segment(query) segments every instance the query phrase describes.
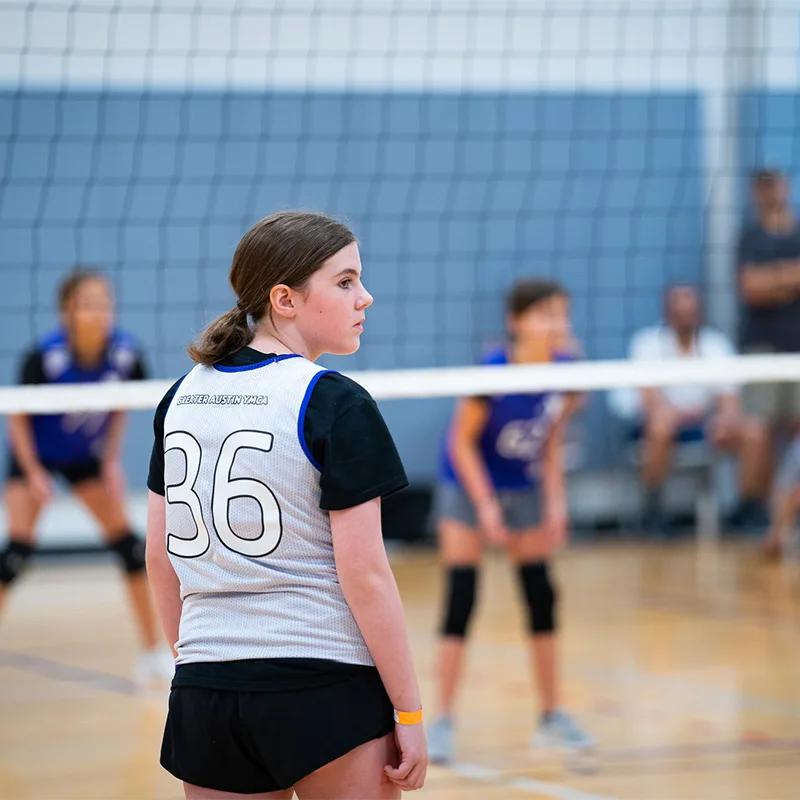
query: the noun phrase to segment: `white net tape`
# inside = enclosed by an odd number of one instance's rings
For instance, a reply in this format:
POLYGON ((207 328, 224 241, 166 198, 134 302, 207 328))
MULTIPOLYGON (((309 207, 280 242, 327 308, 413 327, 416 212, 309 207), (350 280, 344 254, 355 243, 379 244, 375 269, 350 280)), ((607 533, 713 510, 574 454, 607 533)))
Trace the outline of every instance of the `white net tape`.
MULTIPOLYGON (((546 391, 592 391, 649 386, 738 384, 780 382, 800 382, 800 355, 751 355, 717 359, 642 361, 612 360, 563 364, 493 366, 352 372, 347 375, 360 383, 378 400, 471 396, 546 391)), ((0 388, 0 414, 26 413, 31 414, 154 408, 173 382, 169 379, 136 382, 71 385, 21 386, 0 388)))

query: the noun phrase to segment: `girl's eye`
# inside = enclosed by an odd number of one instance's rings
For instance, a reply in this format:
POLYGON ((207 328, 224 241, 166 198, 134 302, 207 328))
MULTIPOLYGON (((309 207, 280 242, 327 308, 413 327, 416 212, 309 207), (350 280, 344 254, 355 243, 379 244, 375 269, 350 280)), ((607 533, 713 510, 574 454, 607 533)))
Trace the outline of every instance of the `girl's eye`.
POLYGON ((340 287, 344 288, 348 288, 352 283, 352 279, 350 278, 345 278, 339 283, 340 287))

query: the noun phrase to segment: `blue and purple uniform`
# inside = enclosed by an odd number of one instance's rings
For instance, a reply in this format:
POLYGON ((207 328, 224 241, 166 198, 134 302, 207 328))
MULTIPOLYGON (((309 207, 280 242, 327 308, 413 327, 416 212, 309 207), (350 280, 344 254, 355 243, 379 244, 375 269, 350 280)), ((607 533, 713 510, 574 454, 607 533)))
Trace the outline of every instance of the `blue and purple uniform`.
MULTIPOLYGON (((563 407, 563 394, 554 392, 543 393, 498 395, 485 398, 489 411, 487 422, 479 442, 480 452, 495 488, 499 490, 518 490, 537 485, 539 480, 539 467, 550 428, 563 407)), ((439 476, 441 482, 460 485, 446 442, 443 448, 439 476)), ((509 363, 507 350, 501 349, 489 354, 482 363, 486 365, 500 365, 509 363)), ((554 361, 572 361, 571 356, 557 355, 554 361)))
MULTIPOLYGON (((79 365, 69 347, 67 337, 63 330, 57 330, 45 336, 24 358, 19 384, 69 384, 144 379, 145 373, 139 345, 131 335, 119 330, 112 331, 106 352, 100 363, 90 368, 79 365)), ((47 468, 95 461, 102 457, 111 417, 111 412, 83 412, 32 416, 32 429, 39 458, 47 468)))

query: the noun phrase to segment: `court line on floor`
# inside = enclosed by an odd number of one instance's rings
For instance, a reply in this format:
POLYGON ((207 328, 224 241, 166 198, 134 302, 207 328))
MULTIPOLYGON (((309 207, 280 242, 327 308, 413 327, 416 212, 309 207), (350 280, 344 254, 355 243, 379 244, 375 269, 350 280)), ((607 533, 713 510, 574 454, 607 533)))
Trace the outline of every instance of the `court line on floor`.
POLYGON ((475 763, 469 762, 458 762, 443 768, 460 777, 480 782, 533 794, 545 794, 557 800, 619 800, 619 798, 586 792, 563 785, 526 777, 514 777, 505 772, 475 763))
MULTIPOLYGON (((617 766, 644 761, 706 758, 721 755, 755 754, 800 751, 800 737, 784 737, 765 736, 760 737, 715 741, 651 745, 617 748, 598 748, 598 769, 607 766, 617 766)), ((519 753, 523 752, 523 747, 505 747, 492 748, 492 752, 498 751, 519 753)))
POLYGON ((0 666, 8 666, 35 673, 53 679, 126 696, 142 696, 142 690, 136 682, 128 678, 86 668, 70 666, 47 658, 6 650, 0 650, 0 666))
MULTIPOLYGON (((705 758, 718 755, 747 754, 753 755, 774 752, 791 752, 800 745, 800 738, 769 738, 764 740, 750 742, 742 741, 717 742, 698 745, 688 745, 623 748, 616 751, 599 751, 596 773, 610 774, 604 767, 612 767, 613 775, 622 776, 625 772, 619 770, 627 763, 647 763, 654 759, 676 759, 705 758)), ((459 762, 443 769, 463 778, 533 794, 544 794, 556 800, 619 800, 619 798, 588 792, 563 785, 526 777, 515 777, 513 766, 506 770, 496 769, 472 762, 459 762)), ((674 762, 669 770, 674 771, 674 762)))
POLYGON ((603 763, 623 763, 628 761, 647 760, 655 758, 674 759, 704 758, 717 755, 752 754, 770 752, 787 752, 800 751, 800 737, 783 737, 763 736, 765 737, 743 738, 725 741, 694 742, 692 743, 621 748, 602 751, 603 763))

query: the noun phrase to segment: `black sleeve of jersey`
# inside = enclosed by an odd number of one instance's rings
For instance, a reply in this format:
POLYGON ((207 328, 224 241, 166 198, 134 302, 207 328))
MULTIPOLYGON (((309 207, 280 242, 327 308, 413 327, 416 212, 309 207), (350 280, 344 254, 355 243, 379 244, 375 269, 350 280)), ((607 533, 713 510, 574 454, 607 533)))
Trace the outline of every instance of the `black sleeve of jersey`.
POLYGON ((160 402, 155 412, 153 425, 154 433, 154 441, 151 454, 147 486, 152 492, 165 496, 164 461, 164 431, 165 417, 172 400, 185 376, 183 376, 169 389, 160 402))
POLYGON ((25 353, 21 361, 18 377, 18 383, 24 385, 30 385, 47 383, 47 381, 44 370, 43 360, 41 351, 34 349, 25 353))
POLYGON ((320 506, 323 510, 341 510, 356 506, 378 497, 384 497, 408 486, 408 481, 394 442, 375 402, 366 390, 355 382, 337 373, 327 373, 321 376, 311 394, 304 422, 304 434, 308 448, 321 467, 320 485, 322 490, 320 506))
POLYGON ((148 371, 144 357, 142 353, 138 352, 136 356, 136 360, 130 373, 129 380, 145 380, 148 376, 148 371))

